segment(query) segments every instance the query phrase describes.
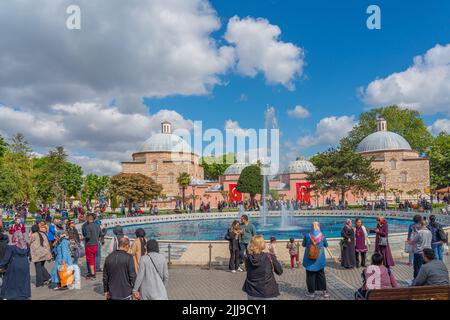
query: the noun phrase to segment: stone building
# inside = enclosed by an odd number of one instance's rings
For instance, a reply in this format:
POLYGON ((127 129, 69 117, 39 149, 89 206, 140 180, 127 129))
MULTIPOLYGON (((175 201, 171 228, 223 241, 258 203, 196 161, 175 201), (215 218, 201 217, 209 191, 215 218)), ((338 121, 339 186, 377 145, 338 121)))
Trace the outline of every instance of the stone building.
POLYGON ((168 197, 180 196, 180 189, 176 180, 180 173, 186 172, 196 179, 203 179, 204 174, 203 168, 199 163, 199 156, 193 153, 189 144, 179 136, 172 133, 171 122, 163 122, 161 125, 161 133, 152 135, 144 144, 141 150, 132 155, 133 161, 122 162, 122 173, 140 173, 150 177, 163 186, 163 193, 168 197))
POLYGON ((416 196, 407 195, 407 191, 418 190, 417 196, 426 194, 430 184, 430 176, 429 159, 421 156, 419 152, 413 150, 408 142, 401 136, 393 132, 387 131, 387 121, 381 118, 377 120, 377 132, 371 134, 362 140, 356 149, 356 153, 368 158, 372 158, 372 167, 382 170, 381 181, 383 188, 383 194, 385 194, 388 200, 393 200, 394 194, 393 190, 404 199, 409 198, 409 199, 416 198, 416 196))

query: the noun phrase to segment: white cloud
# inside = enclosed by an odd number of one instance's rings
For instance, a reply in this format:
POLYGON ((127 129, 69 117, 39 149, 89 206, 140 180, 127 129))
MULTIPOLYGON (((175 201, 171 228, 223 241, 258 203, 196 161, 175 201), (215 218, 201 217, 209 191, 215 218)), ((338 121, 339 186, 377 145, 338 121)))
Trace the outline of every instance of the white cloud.
POLYGON ((41 0, 32 2, 18 1, 0 1, 0 20, 2 24, 0 31, 0 98, 3 103, 24 108, 43 108, 55 104, 69 104, 88 101, 105 104, 113 98, 117 99, 123 112, 146 112, 142 105, 142 97, 156 97, 172 95, 207 95, 215 85, 221 84, 220 76, 234 66, 234 49, 229 46, 219 46, 210 34, 220 29, 220 18, 207 0, 132 0, 128 1, 116 0, 99 1, 77 0, 81 10, 81 30, 70 31, 65 28, 66 10, 73 0, 41 0))
POLYGON ((184 118, 177 112, 170 110, 161 110, 154 114, 148 115, 122 113, 117 107, 106 107, 101 105, 89 103, 78 103, 71 105, 53 105, 51 114, 41 113, 32 113, 25 111, 17 110, 4 106, 0 106, 0 133, 10 137, 19 132, 23 133, 33 147, 48 149, 61 145, 72 151, 78 163, 84 163, 83 167, 95 172, 94 165, 98 164, 101 171, 107 173, 114 171, 103 170, 107 165, 112 164, 112 168, 117 168, 113 163, 131 159, 131 153, 140 150, 145 140, 149 138, 152 134, 160 131, 160 123, 165 120, 170 121, 174 129, 182 129, 193 130, 193 121, 184 118), (91 157, 85 157, 85 154, 95 155, 91 157))
POLYGON ((337 143, 344 137, 349 133, 356 124, 353 116, 343 116, 339 117, 334 116, 321 119, 316 126, 316 130, 314 135, 307 135, 299 138, 297 142, 297 146, 303 149, 316 146, 329 146, 337 143))
POLYGON ((235 45, 236 51, 236 58, 238 59, 237 70, 240 74, 253 77, 262 71, 268 83, 281 84, 291 89, 294 88, 293 82, 296 77, 301 75, 303 71, 304 61, 304 50, 292 44, 280 41, 281 30, 278 26, 270 24, 268 20, 261 18, 256 19, 249 17, 241 19, 235 15, 229 20, 225 37, 228 42, 235 45))
POLYGON ((291 109, 287 111, 287 112, 290 117, 299 118, 307 118, 310 116, 310 112, 305 108, 299 105, 298 105, 293 109, 291 109))
POLYGON ((93 173, 99 175, 108 175, 112 176, 121 172, 121 164, 117 161, 108 160, 93 158, 87 156, 71 155, 68 160, 82 167, 85 174, 93 173))
POLYGON ((238 121, 230 120, 226 120, 224 125, 224 129, 231 134, 237 136, 246 136, 249 134, 248 129, 245 129, 241 128, 238 121))
POLYGON ((450 44, 443 46, 439 44, 429 50, 423 55, 415 57, 413 65, 404 71, 394 73, 383 79, 378 79, 372 82, 362 91, 365 102, 374 106, 381 106, 395 104, 405 107, 409 107, 419 111, 424 114, 433 114, 439 112, 446 112, 450 115, 450 44))
POLYGON ((439 135, 441 132, 445 132, 450 134, 450 119, 437 119, 432 125, 428 127, 428 131, 432 133, 435 136, 439 135))

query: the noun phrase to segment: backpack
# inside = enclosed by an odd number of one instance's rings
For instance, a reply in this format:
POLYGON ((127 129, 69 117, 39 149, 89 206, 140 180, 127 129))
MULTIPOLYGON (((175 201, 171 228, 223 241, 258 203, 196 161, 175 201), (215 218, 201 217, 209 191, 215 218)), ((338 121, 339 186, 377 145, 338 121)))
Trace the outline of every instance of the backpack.
POLYGON ((444 243, 448 243, 448 238, 446 233, 443 229, 442 227, 439 227, 437 234, 437 237, 439 241, 443 241, 444 243))
POLYGON ((313 239, 311 237, 311 244, 308 251, 308 255, 307 256, 309 260, 317 260, 319 256, 319 250, 318 246, 314 243, 313 239))

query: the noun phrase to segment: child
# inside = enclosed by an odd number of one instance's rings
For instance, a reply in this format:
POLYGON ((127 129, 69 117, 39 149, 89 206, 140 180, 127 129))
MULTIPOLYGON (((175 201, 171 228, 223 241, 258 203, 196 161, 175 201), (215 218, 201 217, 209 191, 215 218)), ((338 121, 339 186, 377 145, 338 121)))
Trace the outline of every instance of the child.
POLYGON ((270 240, 270 244, 269 242, 268 249, 269 253, 275 256, 277 255, 276 244, 276 239, 275 237, 271 237, 270 240))
POLYGON ((299 258, 297 249, 298 245, 295 243, 295 239, 294 238, 290 238, 288 243, 287 244, 286 248, 289 249, 289 253, 291 258, 291 267, 293 270, 294 266, 294 260, 295 260, 298 266, 299 261, 299 258))

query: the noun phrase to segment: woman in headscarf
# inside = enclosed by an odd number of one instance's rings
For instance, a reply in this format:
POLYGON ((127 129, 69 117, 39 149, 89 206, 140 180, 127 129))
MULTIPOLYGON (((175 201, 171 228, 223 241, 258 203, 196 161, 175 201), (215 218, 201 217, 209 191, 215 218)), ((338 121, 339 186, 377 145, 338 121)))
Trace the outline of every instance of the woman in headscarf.
POLYGON ((75 280, 74 287, 76 289, 81 289, 81 285, 80 270, 78 266, 74 264, 70 253, 68 236, 67 232, 63 232, 59 231, 55 236, 55 249, 54 247, 55 255, 55 261, 51 273, 52 281, 51 288, 56 290, 61 289, 65 289, 65 287, 61 287, 61 283, 60 278, 58 272, 61 266, 65 264, 69 268, 74 271, 74 276, 75 280))
POLYGON ((353 228, 351 219, 347 219, 344 224, 344 226, 341 232, 342 239, 341 242, 341 266, 347 269, 351 269, 356 266, 355 247, 355 233, 353 228))
POLYGON ((316 291, 323 291, 323 298, 329 298, 329 294, 327 293, 327 289, 325 273, 326 260, 325 253, 325 248, 328 247, 328 243, 321 231, 319 222, 313 222, 311 230, 309 233, 304 235, 302 245, 305 249, 303 264, 306 270, 306 279, 308 292, 306 294, 307 297, 312 298, 316 297, 316 291))
POLYGON ((131 248, 129 252, 133 257, 136 273, 137 273, 139 269, 140 257, 146 254, 146 245, 147 241, 145 237, 146 234, 144 229, 140 228, 137 228, 135 232, 136 237, 131 248))
POLYGON ((46 234, 39 230, 39 225, 36 224, 31 227, 30 247, 31 261, 34 263, 36 272, 36 287, 41 287, 48 284, 51 280, 51 276, 45 267, 45 262, 51 260, 52 256, 50 246, 46 234))
POLYGON ((355 246, 356 266, 357 268, 362 267, 366 267, 366 254, 368 250, 369 244, 370 246, 370 241, 368 237, 368 233, 365 227, 362 222, 361 218, 355 218, 355 246))
POLYGON ((239 267, 240 255, 240 246, 239 241, 241 233, 240 223, 237 219, 231 224, 225 237, 225 239, 229 241, 230 260, 229 261, 229 270, 234 273, 239 270, 244 271, 239 267))
POLYGON ((147 254, 141 256, 139 269, 133 290, 133 295, 135 299, 144 300, 168 300, 167 289, 169 275, 168 270, 168 265, 164 255, 159 252, 159 246, 157 240, 149 240, 146 244, 147 254))
POLYGON ((0 263, 0 270, 6 270, 3 280, 2 287, 0 293, 0 299, 13 300, 29 300, 31 297, 31 285, 29 261, 28 259, 29 251, 28 245, 22 232, 19 230, 12 235, 11 244, 7 246, 6 251, 0 263))
POLYGON ((384 217, 378 217, 377 220, 377 225, 376 229, 370 229, 369 232, 376 233, 375 252, 380 253, 383 257, 384 264, 388 269, 393 266, 395 266, 394 260, 392 256, 388 240, 388 224, 384 217))

